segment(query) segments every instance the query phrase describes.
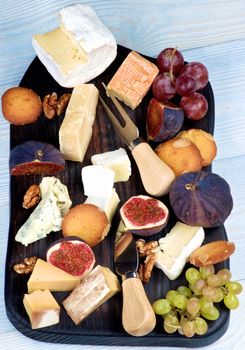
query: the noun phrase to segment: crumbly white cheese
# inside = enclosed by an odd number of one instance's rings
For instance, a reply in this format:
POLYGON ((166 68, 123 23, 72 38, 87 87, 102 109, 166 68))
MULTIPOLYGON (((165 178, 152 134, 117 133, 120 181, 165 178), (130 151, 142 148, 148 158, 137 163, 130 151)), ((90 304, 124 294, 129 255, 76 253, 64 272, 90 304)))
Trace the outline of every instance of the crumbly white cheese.
POLYGON ((114 182, 124 181, 128 181, 129 178, 131 174, 131 165, 130 160, 125 149, 121 148, 117 150, 111 151, 93 155, 91 159, 92 164, 97 165, 101 165, 111 169, 116 172, 115 173, 115 177, 114 182))
POLYGON ((84 190, 84 194, 89 197, 107 197, 111 194, 114 183, 115 172, 113 170, 97 165, 90 165, 82 168, 82 179, 84 190))
POLYGON ((176 279, 181 273, 185 265, 188 258, 191 254, 196 248, 200 247, 204 239, 205 235, 204 231, 202 227, 196 227, 187 225, 180 222, 177 222, 170 232, 164 237, 159 240, 159 246, 156 251, 156 257, 155 266, 162 270, 166 274, 170 280, 176 279))
POLYGON ((68 211, 72 203, 70 199, 68 194, 67 187, 60 182, 60 180, 54 177, 44 177, 40 185, 41 195, 42 198, 40 202, 28 219, 21 227, 18 231, 16 235, 15 240, 21 243, 26 246, 29 244, 46 237, 51 231, 57 231, 61 230, 62 220, 64 216, 68 211))
POLYGON ((67 87, 73 87, 76 85, 87 82, 94 78, 103 72, 111 63, 115 59, 117 51, 117 45, 114 37, 110 31, 102 23, 94 11, 90 6, 79 4, 72 4, 64 8, 59 12, 60 18, 60 31, 47 33, 42 35, 34 35, 32 42, 35 51, 41 61, 56 81, 61 85, 67 87))

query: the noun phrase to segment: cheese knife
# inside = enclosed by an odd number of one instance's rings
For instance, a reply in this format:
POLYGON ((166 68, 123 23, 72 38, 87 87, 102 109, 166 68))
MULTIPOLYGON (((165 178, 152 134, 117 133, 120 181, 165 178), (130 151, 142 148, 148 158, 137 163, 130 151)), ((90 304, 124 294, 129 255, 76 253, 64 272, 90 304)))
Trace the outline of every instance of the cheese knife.
POLYGON ((147 142, 140 138, 138 129, 116 98, 110 93, 105 84, 102 83, 108 95, 111 99, 120 114, 120 119, 116 117, 105 102, 100 96, 100 100, 115 128, 123 140, 128 146, 132 153, 138 167, 143 185, 147 193, 156 197, 158 197, 168 193, 171 185, 175 178, 173 171, 158 157, 147 142))
POLYGON ((116 272, 121 275, 123 280, 122 285, 123 300, 122 321, 123 326, 126 332, 134 336, 143 336, 152 331, 156 323, 156 318, 152 307, 146 295, 142 282, 137 276, 138 262, 138 254, 134 238, 130 232, 120 232, 118 231, 116 235, 115 246, 115 252, 114 259, 116 272))

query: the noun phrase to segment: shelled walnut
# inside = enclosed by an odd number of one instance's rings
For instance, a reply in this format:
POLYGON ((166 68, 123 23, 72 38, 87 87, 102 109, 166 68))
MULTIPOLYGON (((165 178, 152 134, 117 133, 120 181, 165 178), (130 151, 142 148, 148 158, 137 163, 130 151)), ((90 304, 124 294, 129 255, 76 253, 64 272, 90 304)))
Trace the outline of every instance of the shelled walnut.
POLYGON ((156 257, 155 250, 158 246, 158 242, 156 241, 150 241, 146 243, 144 239, 140 239, 136 241, 136 246, 139 253, 139 257, 142 258, 146 258, 139 265, 138 274, 140 279, 145 283, 149 282, 154 265, 156 257))
POLYGON ((53 119, 56 115, 59 116, 65 111, 70 99, 71 95, 70 93, 66 93, 64 94, 58 99, 57 93, 53 92, 51 93, 53 94, 49 94, 44 97, 43 102, 43 109, 45 116, 49 119, 53 119))
POLYGON ((21 274, 28 274, 32 272, 34 268, 35 264, 37 260, 37 257, 35 256, 30 256, 32 257, 25 258, 22 263, 15 264, 13 268, 16 273, 21 274))
POLYGON ((40 201, 41 195, 40 188, 39 186, 34 184, 33 186, 32 184, 26 192, 23 199, 22 207, 26 209, 28 209, 34 206, 40 201))

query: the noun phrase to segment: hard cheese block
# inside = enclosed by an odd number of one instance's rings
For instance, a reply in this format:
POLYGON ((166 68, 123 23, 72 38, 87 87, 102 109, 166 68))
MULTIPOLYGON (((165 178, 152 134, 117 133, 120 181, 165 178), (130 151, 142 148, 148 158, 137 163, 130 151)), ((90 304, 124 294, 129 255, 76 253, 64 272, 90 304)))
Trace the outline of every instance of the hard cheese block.
POLYGON ((108 268, 99 265, 94 268, 86 278, 80 282, 80 283, 67 298, 63 301, 63 305, 66 311, 76 325, 77 325, 86 317, 115 294, 120 291, 120 284, 115 274, 108 268))
POLYGON ((130 160, 125 149, 121 148, 117 150, 111 151, 93 155, 91 159, 92 164, 96 165, 100 165, 111 169, 115 172, 115 175, 114 182, 124 181, 128 181, 129 178, 131 174, 131 165, 130 160))
POLYGON ((48 289, 43 291, 38 290, 30 294, 25 294, 24 296, 23 303, 30 320, 32 329, 36 329, 53 325, 58 323, 60 314, 60 308, 58 304, 48 289))
POLYGON ((138 106, 148 91, 159 71, 157 67, 152 63, 137 53, 133 51, 131 51, 121 65, 115 74, 112 78, 107 87, 110 92, 116 97, 121 100, 127 105, 134 109, 138 106))
POLYGON ((116 57, 117 47, 115 39, 110 31, 104 26, 91 7, 80 4, 72 4, 62 9, 59 13, 60 19, 60 23, 59 27, 47 33, 34 35, 32 43, 37 55, 52 76, 61 86, 70 87, 84 83, 96 77, 104 71, 116 57))
POLYGON ((111 194, 114 183, 115 173, 114 171, 108 168, 98 165, 89 165, 82 168, 82 172, 81 173, 84 190, 84 194, 87 196, 94 197, 106 197, 111 194))
POLYGON ((79 278, 71 275, 49 263, 41 259, 38 259, 33 270, 31 275, 27 283, 28 293, 38 290, 43 290, 48 289, 51 291, 71 291, 79 284, 80 280, 79 278))
POLYGON ((195 226, 191 226, 184 224, 180 222, 177 222, 170 232, 163 238, 159 239, 159 248, 156 252, 155 266, 162 270, 166 274, 170 280, 176 279, 181 273, 185 265, 188 258, 191 254, 196 248, 200 247, 205 237, 204 231, 202 227, 195 226))
POLYGON ((95 119, 99 93, 97 88, 92 84, 82 84, 74 88, 66 111, 65 117, 61 125, 59 132, 59 138, 60 150, 66 160, 69 160, 82 162, 88 147, 92 134, 92 127, 95 119))

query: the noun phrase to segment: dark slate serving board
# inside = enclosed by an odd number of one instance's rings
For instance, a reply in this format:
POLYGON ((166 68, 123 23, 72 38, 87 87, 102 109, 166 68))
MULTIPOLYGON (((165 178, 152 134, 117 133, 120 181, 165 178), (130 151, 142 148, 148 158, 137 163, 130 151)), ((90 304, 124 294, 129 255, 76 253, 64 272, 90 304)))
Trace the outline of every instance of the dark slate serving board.
MULTIPOLYGON (((31 211, 22 208, 23 195, 29 186, 34 183, 39 184, 42 176, 20 176, 10 178, 11 191, 10 196, 10 223, 7 254, 6 258, 5 297, 6 310, 8 317, 17 330, 29 337, 38 340, 47 342, 79 344, 116 345, 141 346, 166 346, 197 347, 207 345, 215 341, 225 333, 229 323, 229 311, 220 305, 221 316, 216 322, 209 322, 209 329, 206 335, 187 338, 176 333, 172 334, 166 334, 162 327, 162 320, 159 316, 155 330, 146 336, 142 337, 131 337, 123 329, 121 322, 122 297, 120 293, 101 306, 77 327, 66 314, 65 310, 61 306, 61 315, 59 324, 37 330, 32 330, 22 302, 24 294, 28 291, 26 284, 29 276, 18 275, 13 270, 13 265, 28 256, 35 255, 45 260, 47 246, 62 236, 61 232, 49 234, 47 238, 38 241, 26 247, 19 243, 15 242, 15 236, 19 228, 27 219, 31 211)), ((57 175, 63 184, 67 185, 73 206, 84 201, 81 173, 82 167, 89 164, 91 155, 116 149, 124 146, 118 137, 101 104, 97 105, 97 115, 93 130, 93 135, 83 163, 67 162, 65 171, 57 175)), ((36 123, 24 126, 10 126, 10 135, 11 149, 20 143, 30 140, 36 140, 48 142, 59 148, 58 137, 58 131, 64 116, 48 120, 42 115, 36 123)), ((19 85, 31 88, 43 98, 47 93, 57 92, 58 96, 71 90, 60 86, 56 83, 39 60, 35 58, 29 67, 19 85)), ((151 302, 159 298, 163 298, 169 289, 175 289, 184 282, 184 272, 176 281, 170 281, 159 269, 154 269, 151 281, 144 287, 151 302)), ((109 267, 114 271, 113 261, 114 239, 115 233, 119 220, 119 214, 117 209, 108 237, 94 249, 97 263, 109 267)), ((128 182, 118 183, 115 186, 121 201, 118 207, 133 195, 145 194, 140 177, 133 159, 129 153, 132 163, 132 175, 128 182)), ((211 86, 209 82, 202 92, 208 101, 209 107, 207 115, 199 121, 185 120, 183 129, 194 127, 213 133, 214 127, 214 100, 211 86)), ((119 45, 117 58, 104 73, 92 81, 98 88, 102 97, 106 99, 105 93, 101 83, 107 84, 130 50, 119 45)), ((139 128, 141 137, 146 137, 145 120, 148 104, 152 95, 150 91, 135 111, 125 108, 139 128)), ((215 240, 227 239, 225 228, 223 226, 213 229, 206 229, 205 243, 215 240)), ((169 231, 176 221, 176 219, 171 211, 168 225, 160 234, 149 237, 156 240, 169 231)), ((60 304, 69 293, 52 293, 60 304)), ((218 268, 229 267, 229 261, 217 265, 218 268)), ((169 208, 168 196, 161 198, 169 208)), ((108 101, 109 106, 113 109, 112 104, 108 101)), ((153 58, 147 58, 154 62, 153 58)))

